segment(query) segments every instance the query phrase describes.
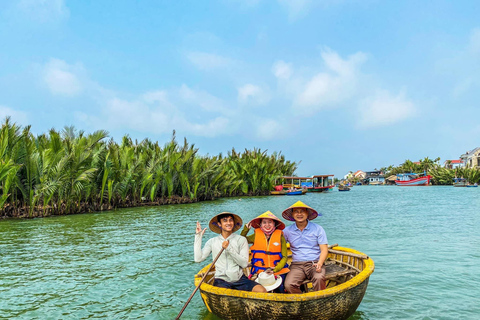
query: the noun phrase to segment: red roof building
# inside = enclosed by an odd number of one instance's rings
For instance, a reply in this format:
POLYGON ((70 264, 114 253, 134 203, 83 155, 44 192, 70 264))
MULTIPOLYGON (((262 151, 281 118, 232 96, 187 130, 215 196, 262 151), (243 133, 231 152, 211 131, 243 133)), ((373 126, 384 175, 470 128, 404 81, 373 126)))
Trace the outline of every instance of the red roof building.
POLYGON ((464 165, 464 161, 460 159, 456 160, 447 160, 445 161, 443 167, 449 169, 453 169, 459 167, 463 167, 464 165))

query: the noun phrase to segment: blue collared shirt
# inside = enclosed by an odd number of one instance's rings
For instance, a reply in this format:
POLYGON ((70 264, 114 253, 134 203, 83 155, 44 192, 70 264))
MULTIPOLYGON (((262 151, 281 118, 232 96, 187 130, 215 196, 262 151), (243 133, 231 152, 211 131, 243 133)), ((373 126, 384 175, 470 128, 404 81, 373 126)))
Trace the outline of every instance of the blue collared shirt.
POLYGON ((290 243, 290 248, 293 255, 292 262, 312 261, 318 261, 321 251, 319 245, 322 244, 328 244, 327 236, 323 228, 319 225, 308 221, 307 225, 302 232, 295 224, 286 227, 283 231, 286 241, 290 243))

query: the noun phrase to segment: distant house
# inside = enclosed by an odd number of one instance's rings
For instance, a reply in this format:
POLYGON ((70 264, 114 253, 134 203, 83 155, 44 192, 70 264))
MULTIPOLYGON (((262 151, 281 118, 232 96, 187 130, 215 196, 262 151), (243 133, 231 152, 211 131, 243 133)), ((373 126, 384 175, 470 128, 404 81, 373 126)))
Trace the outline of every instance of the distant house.
POLYGON ((464 167, 465 164, 463 160, 459 159, 460 160, 446 160, 443 165, 443 167, 449 169, 453 169, 461 167, 464 167))
POLYGON ((343 180, 349 180, 353 177, 353 173, 351 171, 343 177, 343 180))
POLYGON ((460 160, 462 160, 467 168, 480 168, 480 147, 475 148, 475 149, 468 151, 464 154, 460 156, 460 160))
POLYGON ((385 177, 383 172, 378 170, 374 171, 368 171, 364 173, 366 173, 366 177, 364 180, 365 183, 371 185, 377 185, 384 184, 385 182, 385 177))
POLYGON ((353 174, 354 178, 365 179, 366 177, 366 173, 360 170, 357 171, 353 174))
POLYGON ((390 185, 395 185, 395 181, 399 178, 395 175, 391 175, 385 179, 385 184, 390 185))
POLYGON ((344 176, 343 180, 348 180, 359 179, 356 181, 360 180, 364 180, 366 177, 366 173, 360 170, 359 170, 354 173, 350 171, 349 173, 344 176))

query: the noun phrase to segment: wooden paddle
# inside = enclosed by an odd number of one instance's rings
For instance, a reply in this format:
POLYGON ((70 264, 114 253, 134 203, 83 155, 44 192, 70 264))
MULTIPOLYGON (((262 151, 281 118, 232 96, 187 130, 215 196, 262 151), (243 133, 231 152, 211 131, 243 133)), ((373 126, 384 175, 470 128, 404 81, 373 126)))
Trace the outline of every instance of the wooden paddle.
POLYGON ((201 280, 197 286, 194 290, 185 304, 175 319, 176 320, 180 319, 181 316, 184 311, 196 292, 199 288, 218 259, 224 250, 223 246, 222 248, 216 257, 213 261, 209 268, 204 274, 201 280))

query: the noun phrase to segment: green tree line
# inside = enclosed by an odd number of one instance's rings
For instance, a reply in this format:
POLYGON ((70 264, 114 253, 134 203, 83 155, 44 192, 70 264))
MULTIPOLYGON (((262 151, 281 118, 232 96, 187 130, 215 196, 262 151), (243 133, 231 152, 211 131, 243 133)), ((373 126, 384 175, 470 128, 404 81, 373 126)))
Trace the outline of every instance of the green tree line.
POLYGON ((171 140, 162 147, 158 143, 146 139, 140 142, 125 135, 119 144, 109 137, 107 131, 101 130, 88 134, 73 127, 65 127, 61 132, 53 129, 46 133, 35 136, 29 126, 23 127, 11 122, 8 117, 1 126, 0 137, 0 217, 31 217, 99 211, 122 207, 194 202, 227 196, 256 195, 268 194, 276 178, 294 173, 298 164, 289 161, 279 152, 268 153, 256 148, 239 153, 233 149, 225 156, 221 154, 214 156, 200 155, 197 148, 186 140, 181 144, 177 143, 174 130, 171 140))
POLYGON ((453 185, 453 178, 464 178, 468 182, 472 184, 480 182, 480 169, 460 167, 450 169, 442 167, 440 164, 440 158, 433 159, 427 158, 422 159, 417 162, 413 162, 408 159, 398 166, 391 166, 380 168, 385 173, 386 177, 402 173, 425 173, 432 176, 432 184, 439 185, 453 185))

